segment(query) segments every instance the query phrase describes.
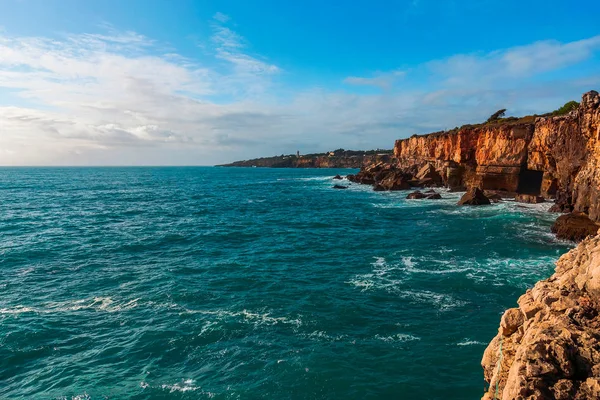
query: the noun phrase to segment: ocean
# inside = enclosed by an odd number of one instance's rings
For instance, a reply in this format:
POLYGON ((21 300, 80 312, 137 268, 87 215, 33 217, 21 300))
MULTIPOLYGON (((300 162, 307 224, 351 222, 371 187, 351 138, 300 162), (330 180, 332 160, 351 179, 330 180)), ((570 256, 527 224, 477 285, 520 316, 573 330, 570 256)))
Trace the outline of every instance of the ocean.
POLYGON ((373 192, 370 187, 351 184, 348 190, 333 190, 333 175, 355 172, 350 170, 187 168, 0 168, 0 399, 479 399, 485 388, 480 361, 486 345, 497 332, 501 313, 538 280, 551 276, 556 259, 572 246, 555 239, 548 229, 556 215, 545 212, 550 204, 524 205, 510 201, 482 207, 456 206, 460 193, 442 193, 443 200, 405 200, 406 192, 373 192))

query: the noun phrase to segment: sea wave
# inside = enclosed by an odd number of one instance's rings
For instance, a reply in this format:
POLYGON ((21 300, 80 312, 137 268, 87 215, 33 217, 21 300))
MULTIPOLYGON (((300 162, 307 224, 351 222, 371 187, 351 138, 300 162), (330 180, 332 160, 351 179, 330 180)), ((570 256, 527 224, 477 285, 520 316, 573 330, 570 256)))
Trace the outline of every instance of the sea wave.
POLYGON ((474 340, 468 339, 470 338, 465 338, 465 339, 455 344, 458 346, 463 346, 482 345, 487 345, 487 343, 482 342, 474 340))
POLYGON ((402 342, 417 341, 421 340, 421 338, 413 335, 401 333, 396 334, 387 336, 377 334, 376 336, 375 334, 375 339, 380 340, 386 342, 402 342))
POLYGON ((61 313, 85 310, 91 310, 102 311, 111 313, 133 309, 138 305, 139 298, 126 301, 124 300, 116 302, 110 297, 96 297, 86 299, 72 300, 60 302, 48 302, 41 305, 32 307, 28 306, 18 305, 11 307, 0 308, 0 314, 12 314, 16 315, 24 313, 35 313, 42 314, 61 313))
POLYGON ((299 315, 297 318, 277 317, 271 316, 271 312, 254 312, 246 310, 239 311, 221 310, 200 310, 186 309, 179 314, 199 314, 216 316, 219 319, 234 318, 259 325, 274 325, 281 324, 292 325, 299 328, 303 323, 299 315))

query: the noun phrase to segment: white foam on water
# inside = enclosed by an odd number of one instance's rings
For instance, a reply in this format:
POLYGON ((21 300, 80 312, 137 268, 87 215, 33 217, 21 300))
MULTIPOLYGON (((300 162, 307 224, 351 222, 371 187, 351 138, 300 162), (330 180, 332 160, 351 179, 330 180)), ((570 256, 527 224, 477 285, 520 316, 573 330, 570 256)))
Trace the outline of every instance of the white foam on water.
POLYGON ((448 294, 445 294, 428 291, 422 291, 408 290, 400 293, 400 297, 419 303, 430 304, 435 306, 440 311, 446 311, 465 306, 467 302, 459 300, 448 294))
POLYGON ((84 310, 94 310, 112 313, 131 309, 138 306, 138 298, 125 302, 116 302, 110 297, 95 297, 90 299, 82 299, 59 302, 48 302, 36 307, 30 307, 19 305, 9 308, 4 308, 0 309, 0 314, 11 314, 16 315, 24 313, 37 313, 41 314, 62 313, 84 310))
POLYGON ((91 397, 86 393, 83 394, 74 396, 71 397, 71 400, 91 400, 91 397))
POLYGON ((421 338, 413 335, 407 334, 399 333, 392 335, 388 336, 384 336, 380 335, 379 334, 375 335, 375 339, 380 340, 386 342, 403 342, 416 341, 421 340, 421 338))
POLYGON ((389 276, 389 273, 399 268, 394 266, 390 266, 383 257, 374 257, 375 261, 370 264, 373 268, 371 273, 357 275, 348 281, 344 282, 359 288, 362 292, 371 290, 372 289, 384 289, 389 290, 401 284, 404 280, 400 279, 395 279, 389 276))
POLYGON ((296 318, 280 317, 274 317, 268 312, 264 313, 256 312, 252 312, 245 309, 241 311, 219 310, 195 310, 185 309, 185 311, 179 314, 195 314, 213 315, 219 318, 217 319, 231 318, 235 318, 239 319, 259 325, 265 325, 288 324, 298 327, 302 325, 302 321, 300 316, 296 318))
POLYGON ((24 268, 18 271, 17 274, 19 276, 25 276, 34 271, 36 269, 33 267, 27 267, 29 268, 24 268))
POLYGON ((339 341, 347 339, 348 335, 331 335, 329 334, 325 331, 313 331, 312 333, 308 334, 303 334, 299 336, 305 337, 311 340, 332 342, 339 341))
POLYGON ((457 346, 462 346, 481 345, 487 345, 487 343, 482 342, 469 339, 470 338, 466 338, 460 342, 456 343, 457 346))
POLYGON ((293 178, 290 180, 303 181, 327 181, 332 180, 332 177, 330 176, 322 176, 318 177, 309 177, 297 178, 293 178))
POLYGON ((0 314, 14 314, 19 315, 17 314, 25 313, 36 312, 36 310, 32 308, 19 305, 16 306, 12 308, 4 308, 0 309, 0 314))
POLYGON ((171 385, 169 384, 164 384, 160 386, 164 390, 169 390, 170 393, 178 392, 182 392, 195 391, 200 389, 200 387, 196 386, 193 385, 194 381, 191 379, 186 379, 179 382, 181 383, 176 383, 171 385))

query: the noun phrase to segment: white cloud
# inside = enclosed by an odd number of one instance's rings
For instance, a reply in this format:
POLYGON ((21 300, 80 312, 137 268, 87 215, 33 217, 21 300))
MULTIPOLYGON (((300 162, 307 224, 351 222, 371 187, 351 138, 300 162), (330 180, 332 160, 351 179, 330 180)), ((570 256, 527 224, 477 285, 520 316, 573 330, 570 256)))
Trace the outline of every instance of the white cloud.
POLYGON ((600 46, 600 36, 569 43, 545 42, 478 55, 460 55, 415 66, 406 71, 375 72, 368 77, 347 77, 348 90, 338 91, 307 87, 293 90, 280 84, 280 76, 292 74, 253 52, 249 43, 227 25, 229 17, 217 13, 212 22, 213 36, 204 49, 211 56, 201 59, 189 59, 136 32, 119 32, 109 26, 105 34, 72 35, 58 39, 13 36, 0 32, 0 164, 210 164, 229 160, 296 151, 319 151, 335 148, 364 148, 391 147, 395 138, 446 128, 482 119, 498 108, 505 107, 514 113, 547 110, 600 84, 600 74, 556 81, 550 85, 529 79, 544 73, 579 64, 593 58, 600 46), (368 85, 384 89, 380 94, 352 94, 353 85, 368 85))
POLYGON ((230 19, 231 18, 227 15, 223 13, 219 12, 217 12, 213 17, 215 20, 219 22, 224 23, 228 22, 230 19))
POLYGON ((392 72, 384 73, 380 72, 371 77, 360 77, 352 76, 345 78, 343 82, 347 84, 354 85, 374 86, 384 90, 390 89, 398 80, 406 75, 405 71, 397 70, 392 72))
POLYGON ((521 46, 480 55, 476 54, 458 55, 443 60, 432 61, 428 66, 434 75, 446 78, 445 83, 451 85, 495 85, 502 80, 510 82, 577 64, 591 57, 591 55, 600 50, 600 35, 586 39, 567 43, 562 43, 555 41, 542 41, 525 46, 521 46))

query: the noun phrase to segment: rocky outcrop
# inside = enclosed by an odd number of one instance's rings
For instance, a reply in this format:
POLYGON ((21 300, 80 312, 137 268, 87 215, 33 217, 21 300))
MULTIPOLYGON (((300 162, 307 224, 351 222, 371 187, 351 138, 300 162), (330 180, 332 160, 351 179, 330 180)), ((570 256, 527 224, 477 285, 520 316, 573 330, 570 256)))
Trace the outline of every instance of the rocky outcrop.
POLYGON ((484 400, 500 399, 504 400, 523 399, 600 399, 600 235, 584 240, 577 248, 562 256, 557 263, 555 274, 548 279, 538 283, 518 300, 519 307, 507 310, 502 317, 497 335, 485 350, 482 361, 484 376, 489 385, 489 390, 483 395, 484 400))
POLYGON ((559 239, 569 240, 578 242, 583 240, 590 235, 595 235, 600 227, 600 226, 589 219, 588 216, 582 213, 575 212, 573 213, 566 214, 557 218, 551 229, 553 233, 555 233, 559 239))
POLYGON ((515 196, 515 201, 517 202, 533 204, 542 203, 545 201, 544 197, 536 195, 526 194, 519 194, 515 196))
POLYGON ((364 167, 355 175, 351 174, 347 176, 347 179, 353 182, 373 185, 374 191, 384 191, 407 190, 411 187, 410 181, 414 178, 409 174, 400 169, 393 164, 384 162, 381 162, 374 165, 364 167))
POLYGON ((534 122, 525 123, 488 125, 477 127, 469 127, 455 131, 416 136, 395 142, 394 153, 400 167, 407 168, 419 168, 424 165, 434 166, 442 181, 452 189, 469 187, 516 192, 519 188, 521 171, 527 162, 527 149, 534 132, 534 122))
POLYGON ((485 195, 483 191, 476 187, 466 192, 457 203, 459 205, 487 205, 491 204, 490 200, 485 195))
MULTIPOLYGON (((500 399, 600 399, 600 234, 600 120, 600 96, 595 91, 584 94, 580 107, 564 116, 537 118, 531 141, 528 146, 526 171, 536 171, 542 174, 539 195, 547 199, 554 198, 556 202, 551 211, 568 213, 557 218, 552 230, 559 238, 582 242, 577 247, 559 259, 554 276, 539 282, 518 300, 518 308, 507 310, 501 318, 498 334, 487 347, 482 360, 485 378, 490 384, 483 400, 500 399)), ((534 196, 516 196, 522 201, 534 196)))
POLYGON ((429 199, 431 200, 442 199, 442 196, 437 192, 433 190, 429 190, 425 192, 422 192, 418 190, 407 195, 406 199, 429 199))
POLYGON ((564 212, 578 211, 588 215, 591 220, 600 222, 600 95, 594 90, 583 95, 579 108, 564 116, 527 117, 511 122, 468 126, 451 131, 413 137, 396 141, 394 152, 396 166, 414 175, 425 166, 432 166, 441 179, 443 185, 455 190, 477 187, 486 191, 491 190, 512 197, 516 195, 531 195, 555 200, 557 205, 553 210, 564 212))

